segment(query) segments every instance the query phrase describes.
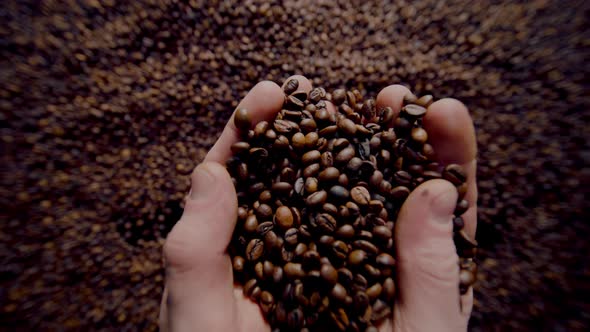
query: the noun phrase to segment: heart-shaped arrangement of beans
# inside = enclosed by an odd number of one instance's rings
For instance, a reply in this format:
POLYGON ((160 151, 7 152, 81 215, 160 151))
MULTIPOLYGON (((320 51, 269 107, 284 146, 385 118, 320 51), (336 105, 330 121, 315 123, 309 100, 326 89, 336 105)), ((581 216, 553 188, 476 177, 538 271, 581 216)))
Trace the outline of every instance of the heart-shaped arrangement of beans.
POLYGON ((393 228, 400 208, 412 190, 421 183, 430 179, 443 178, 456 185, 459 196, 453 223, 461 270, 459 290, 464 294, 474 281, 476 244, 463 230, 462 215, 470 205, 463 199, 467 188, 465 171, 457 164, 442 166, 434 160, 434 152, 421 120, 433 100, 432 96, 406 96, 399 116, 395 119, 391 108, 376 109, 374 99, 364 100, 358 90, 347 91, 339 89, 330 94, 320 87, 308 93, 298 90, 298 80, 291 80, 284 86, 285 98, 283 108, 272 122, 262 121, 253 126, 247 110, 238 108, 234 118, 235 125, 241 131, 242 140, 232 146, 233 157, 226 163, 238 195, 238 219, 229 250, 232 259, 235 281, 243 286, 244 295, 258 302, 270 325, 277 331, 311 331, 315 330, 374 331, 380 321, 391 316, 396 289, 393 228), (328 101, 335 105, 336 112, 329 112, 328 101))

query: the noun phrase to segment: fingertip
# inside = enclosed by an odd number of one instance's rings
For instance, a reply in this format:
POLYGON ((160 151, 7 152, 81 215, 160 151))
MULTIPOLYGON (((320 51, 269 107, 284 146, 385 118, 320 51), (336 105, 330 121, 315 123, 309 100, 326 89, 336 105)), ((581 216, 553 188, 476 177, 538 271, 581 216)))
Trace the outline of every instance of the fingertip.
POLYGON ((307 92, 308 94, 312 89, 312 85, 311 83, 305 76, 301 75, 292 75, 283 82, 282 87, 284 87, 286 83, 292 79, 296 79, 299 83, 298 89, 296 90, 302 90, 307 92))
POLYGON ((445 163, 453 163, 462 164, 471 161, 476 157, 477 147, 473 122, 466 106, 461 102, 452 98, 443 98, 430 105, 426 114, 423 119, 423 124, 429 135, 429 139, 435 151, 440 162, 445 163))
POLYGON ((458 196, 456 188, 448 181, 440 179, 434 179, 423 183, 414 190, 407 199, 400 212, 400 218, 403 219, 409 214, 419 213, 426 214, 423 218, 411 218, 420 222, 425 222, 431 220, 442 223, 446 223, 454 211, 458 196))
POLYGON ((376 105, 378 108, 387 107, 391 107, 394 112, 396 118, 401 108, 403 103, 403 99, 405 95, 412 92, 406 87, 398 84, 393 84, 395 85, 390 85, 381 90, 377 96, 376 101, 376 105))

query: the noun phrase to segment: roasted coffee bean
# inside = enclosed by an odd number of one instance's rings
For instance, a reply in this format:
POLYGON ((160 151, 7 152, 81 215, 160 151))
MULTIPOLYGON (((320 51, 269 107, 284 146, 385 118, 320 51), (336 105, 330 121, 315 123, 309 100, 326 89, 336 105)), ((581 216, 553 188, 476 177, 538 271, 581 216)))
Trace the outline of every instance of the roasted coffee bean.
POLYGON ((338 201, 346 201, 350 196, 350 194, 348 190, 344 187, 339 185, 335 185, 330 188, 329 193, 331 197, 338 201))
POLYGON ((268 220, 273 215, 273 211, 271 207, 269 205, 265 204, 260 204, 260 205, 256 210, 256 216, 257 216, 259 220, 268 220))
POLYGON ((354 287, 357 291, 362 290, 360 291, 364 291, 366 290, 368 286, 368 282, 366 278, 361 274, 357 273, 358 274, 355 274, 352 283, 353 281, 353 289, 354 287))
POLYGON ((410 191, 407 187, 403 186, 398 186, 391 189, 391 190, 390 194, 392 198, 393 199, 397 201, 402 202, 409 196, 410 191))
POLYGON ((291 139, 291 143, 292 147, 296 150, 303 150, 306 144, 305 134, 298 132, 293 135, 291 139))
POLYGON ((305 273, 303 269, 301 264, 299 263, 297 263, 289 262, 285 264, 283 268, 285 276, 290 279, 292 279, 301 278, 305 276, 305 273))
POLYGON ((348 256, 348 262, 351 266, 355 266, 359 265, 365 261, 367 259, 367 255, 365 251, 358 249, 357 250, 353 250, 348 256))
POLYGON ((421 127, 417 127, 412 129, 411 133, 411 137, 413 141, 419 144, 425 144, 428 139, 428 135, 426 131, 422 128, 421 127))
POLYGON ((463 229, 464 225, 464 220, 460 217, 457 217, 453 218, 453 229, 454 231, 458 231, 462 229, 463 229))
POLYGON ((349 249, 347 244, 340 240, 337 240, 332 243, 332 252, 334 256, 335 257, 341 260, 345 260, 346 259, 348 255, 349 249))
POLYGON ((262 240, 257 238, 251 240, 248 244, 246 248, 246 258, 250 261, 255 261, 259 259, 262 255, 264 251, 264 244, 262 240))
POLYGON ((379 253, 379 249, 372 242, 365 240, 357 240, 352 243, 353 248, 361 249, 365 251, 365 254, 373 255, 377 255, 379 253))
POLYGON ((391 309, 386 303, 379 299, 377 299, 373 305, 372 308, 373 316, 372 314, 371 320, 376 321, 380 321, 385 318, 390 316, 391 312, 391 309))
POLYGON ((333 105, 339 106, 344 103, 345 100, 346 102, 346 91, 343 89, 337 89, 333 91, 332 96, 332 102, 335 104, 333 105))
POLYGON ((467 182, 466 182, 456 187, 457 189, 458 195, 458 199, 460 200, 464 199, 464 198, 466 194, 468 189, 468 185, 467 182))
POLYGON ((294 254, 296 257, 301 256, 308 250, 306 249, 308 249, 306 244, 302 242, 298 242, 300 243, 297 243, 295 248, 294 250, 294 254))
POLYGON ((348 224, 346 224, 337 229, 337 230, 335 234, 338 237, 344 239, 349 239, 353 238, 355 234, 355 230, 354 227, 348 224))
POLYGON ((247 297, 256 300, 259 296, 261 292, 260 286, 259 288, 258 283, 258 282, 256 278, 254 278, 249 280, 244 284, 243 289, 243 295, 247 297))
POLYGON ((320 271, 321 276, 328 284, 333 285, 337 283, 338 281, 338 273, 336 270, 332 265, 328 264, 322 264, 320 271))
POLYGON ((350 195, 353 201, 358 204, 362 206, 365 206, 369 204, 370 199, 370 195, 368 191, 365 187, 357 186, 353 188, 352 188, 350 192, 350 195))
POLYGON ((274 303, 274 298, 273 296, 270 292, 266 291, 261 291, 259 299, 262 311, 266 314, 270 312, 272 307, 274 303))
POLYGON ((248 233, 252 233, 256 231, 259 224, 258 225, 258 221, 255 215, 249 215, 244 223, 244 231, 248 233))
POLYGON ((283 271, 282 267, 278 266, 275 266, 273 269, 272 279, 275 283, 276 284, 280 283, 283 279, 283 271))
POLYGON ((316 150, 311 150, 313 151, 309 151, 304 154, 303 155, 301 159, 302 163, 305 165, 313 164, 314 163, 319 162, 321 155, 321 153, 320 152, 316 150))
POLYGON ((287 320, 289 328, 293 330, 298 330, 303 326, 304 320, 304 315, 303 311, 299 308, 297 308, 288 313, 287 320))
POLYGON ((250 144, 246 142, 240 141, 242 142, 237 142, 233 144, 232 144, 230 148, 233 154, 233 155, 238 156, 242 155, 249 151, 250 148, 250 144))
POLYGON ((331 294, 331 298, 337 301, 342 302, 344 301, 347 295, 347 292, 345 288, 341 284, 337 283, 338 284, 335 284, 331 291, 330 296, 331 294))
POLYGON ((340 164, 340 165, 348 163, 355 155, 355 150, 352 146, 348 146, 337 153, 334 161, 336 164, 340 164))
POLYGON ((339 170, 337 168, 333 167, 328 167, 319 173, 318 179, 323 182, 333 182, 337 180, 340 174, 339 170))
MULTIPOLYGON (((329 248, 334 242, 335 241, 334 237, 330 235, 324 234, 325 235, 321 235, 318 241, 318 244, 323 247, 325 248, 329 248)), ((322 259, 326 259, 328 258, 322 257, 322 259)))
POLYGON ((297 244, 298 238, 298 230, 295 228, 291 228, 286 231, 284 237, 285 243, 289 244, 290 246, 294 246, 297 244))
MULTIPOLYGON (((264 235, 264 243, 265 249, 267 252, 271 252, 274 248, 280 247, 281 242, 280 244, 279 238, 276 234, 276 233, 271 230, 268 230, 264 235)), ((272 222, 267 222, 270 223, 272 226, 272 222)), ((261 226, 262 225, 259 225, 259 230, 261 226)))
MULTIPOLYGON (((272 194, 270 190, 263 190, 259 195, 259 202, 268 204, 272 199, 272 194)), ((274 187, 274 184, 273 185, 274 187)))
POLYGON ((282 207, 277 208, 275 215, 275 222, 280 228, 284 230, 288 229, 293 226, 293 216, 292 212, 290 208, 285 206, 280 206, 282 207))
POLYGON ((234 118, 234 124, 239 130, 243 131, 247 131, 251 126, 251 118, 248 111, 244 108, 240 108, 235 111, 234 118))
POLYGON ((365 264, 364 267, 365 275, 369 278, 375 279, 375 280, 381 277, 382 273, 382 272, 387 275, 389 275, 390 274, 388 270, 384 269, 385 270, 381 270, 372 265, 368 264, 365 264))
POLYGON ((314 193, 308 196, 306 200, 307 205, 312 207, 317 206, 319 206, 323 205, 326 201, 328 195, 327 195, 326 191, 322 190, 314 193))
POLYGON ((401 111, 412 117, 421 117, 425 115, 427 111, 425 107, 418 105, 414 104, 411 104, 404 106, 401 111))
POLYGON ((317 178, 313 177, 309 177, 305 179, 304 190, 305 188, 305 193, 310 194, 317 192, 318 188, 318 182, 317 178))
POLYGON ((377 238, 386 241, 392 237, 392 233, 390 229, 388 227, 384 226, 377 226, 373 228, 373 235, 377 238))
POLYGON ((232 261, 233 270, 236 272, 240 273, 243 272, 246 262, 244 258, 240 256, 234 256, 233 260, 232 261))
POLYGON ((398 184, 402 186, 410 186, 412 181, 412 177, 408 172, 401 170, 399 171, 398 171, 394 174, 394 178, 397 183, 398 184))
POLYGON ((352 120, 345 118, 341 118, 338 122, 337 126, 341 133, 348 136, 352 136, 356 134, 357 128, 355 124, 352 120))
POLYGON ((391 268, 395 266, 395 260, 390 254, 386 253, 381 253, 376 257, 375 261, 378 266, 382 268, 391 268))
POLYGON ((328 168, 332 166, 333 166, 333 156, 331 152, 327 151, 323 153, 322 154, 320 158, 320 165, 324 168, 328 168))
POLYGON ((319 140, 319 136, 316 132, 312 131, 308 133, 307 133, 304 138, 305 138, 304 145, 306 149, 313 149, 317 148, 317 145, 319 140))
POLYGON ((299 85, 299 81, 296 79, 290 79, 290 80, 286 82, 283 88, 284 93, 288 95, 292 94, 293 93, 298 90, 299 85))
POLYGON ((319 131, 319 135, 323 137, 331 137, 337 132, 338 128, 336 125, 331 125, 325 127, 319 131))
POLYGON ((376 300, 381 294, 383 289, 382 285, 378 283, 375 284, 371 286, 372 287, 367 288, 366 293, 370 299, 372 301, 376 300))
POLYGON ((319 173, 320 169, 320 164, 318 163, 313 163, 306 167, 303 171, 303 176, 306 178, 310 177, 314 177, 319 173))
POLYGON ((445 167, 445 168, 442 174, 442 177, 457 186, 462 184, 462 183, 466 182, 467 177, 465 172, 461 166, 456 164, 450 164, 445 167))
POLYGON ((333 322, 340 331, 346 331, 349 326, 350 322, 348 316, 346 312, 343 308, 339 308, 334 311, 330 311, 330 316, 333 322))
POLYGON ((258 280, 263 280, 264 278, 263 262, 259 262, 255 264, 254 269, 255 274, 258 280))
POLYGON ((469 203, 468 201, 463 199, 458 202, 456 207, 454 213, 456 216, 459 216, 465 213, 469 208, 469 203))
POLYGON ((302 261, 303 266, 306 270, 310 270, 319 268, 320 264, 320 257, 318 251, 309 250, 303 254, 302 261))
POLYGON ((273 222, 267 221, 268 222, 264 222, 257 225, 256 231, 261 237, 266 235, 269 231, 273 230, 274 226, 273 222))

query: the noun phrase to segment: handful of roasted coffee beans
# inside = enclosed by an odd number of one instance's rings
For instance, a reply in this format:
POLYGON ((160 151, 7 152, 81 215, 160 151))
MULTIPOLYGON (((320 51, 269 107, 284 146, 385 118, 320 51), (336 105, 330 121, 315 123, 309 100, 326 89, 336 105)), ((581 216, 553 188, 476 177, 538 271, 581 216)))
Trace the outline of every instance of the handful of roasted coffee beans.
POLYGON ((285 101, 282 109, 273 121, 252 124, 247 109, 238 109, 233 120, 242 133, 242 140, 232 146, 233 157, 227 163, 238 197, 238 219, 229 250, 232 257, 235 281, 242 284, 245 295, 258 302, 270 325, 277 331, 312 331, 316 330, 363 331, 376 331, 375 326, 391 315, 396 288, 393 230, 400 208, 412 190, 421 183, 430 179, 443 178, 453 183, 459 194, 454 221, 455 241, 460 258, 460 291, 465 293, 475 279, 476 266, 473 261, 476 245, 463 230, 462 214, 468 209, 468 203, 464 198, 467 188, 465 171, 458 165, 452 164, 445 167, 434 161, 434 151, 422 126, 422 119, 433 100, 432 96, 406 96, 402 110, 396 120, 392 108, 377 109, 373 99, 364 100, 359 91, 335 90, 331 95, 321 88, 314 88, 309 94, 299 89, 297 80, 290 80, 284 85, 285 101), (332 102, 337 111, 330 113, 327 102, 332 102))

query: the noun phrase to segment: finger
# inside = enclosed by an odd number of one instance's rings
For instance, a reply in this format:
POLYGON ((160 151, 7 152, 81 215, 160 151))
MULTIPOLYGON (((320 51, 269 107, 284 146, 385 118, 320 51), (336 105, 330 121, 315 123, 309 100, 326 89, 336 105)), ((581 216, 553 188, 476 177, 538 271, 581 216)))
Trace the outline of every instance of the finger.
POLYGON ((191 194, 187 198, 184 212, 181 218, 169 234, 164 245, 164 254, 166 265, 166 278, 167 298, 166 303, 168 331, 184 330, 230 330, 235 318, 235 309, 233 303, 233 280, 230 259, 226 252, 237 217, 237 199, 231 179, 224 167, 217 163, 205 162, 197 167, 191 176, 192 186, 191 194))
POLYGON ((394 113, 393 119, 397 118, 398 115, 402 107, 404 96, 411 93, 409 89, 401 85, 396 84, 388 86, 381 90, 377 96, 376 101, 376 105, 378 109, 386 107, 391 107, 394 113))
POLYGON ((469 203, 470 207, 462 216, 465 223, 465 229, 472 238, 475 238, 477 219, 477 212, 476 159, 477 147, 474 127, 473 122, 465 105, 455 99, 445 98, 435 102, 429 106, 428 111, 423 119, 423 125, 428 133, 430 143, 433 147, 439 161, 445 164, 455 163, 463 166, 468 176, 467 184, 468 188, 465 198, 469 203))
POLYGON ((422 184, 412 192, 402 207, 396 223, 395 238, 397 257, 397 272, 399 287, 398 297, 394 311, 394 331, 466 331, 468 316, 461 313, 459 291, 459 273, 458 258, 453 240, 452 219, 458 193, 451 183, 444 180, 431 180, 422 184))
MULTIPOLYGON (((253 124, 263 120, 270 120, 274 115, 280 111, 284 102, 284 92, 276 83, 269 81, 264 81, 257 84, 238 105, 237 109, 244 108, 248 110, 253 124)), ((233 120, 235 112, 233 113, 225 127, 220 137, 206 156, 205 161, 213 161, 224 164, 231 155, 230 146, 239 140, 239 130, 236 128, 233 120)), ((309 93, 311 89, 311 83, 304 77, 300 75, 295 75, 288 78, 285 83, 292 78, 299 80, 299 88, 309 93)))
MULTIPOLYGON (((284 94, 282 90, 276 83, 268 81, 262 81, 253 87, 240 103, 236 109, 244 108, 248 110, 253 123, 268 119, 275 115, 281 109, 284 99, 284 94)), ((208 153, 204 161, 212 161, 224 164, 231 155, 230 146, 239 140, 239 132, 234 123, 234 112, 225 127, 220 137, 208 153)))
POLYGON ((304 76, 300 75, 293 75, 286 79, 282 85, 282 87, 284 87, 286 83, 292 79, 296 79, 299 83, 297 90, 298 91, 302 90, 308 93, 312 90, 312 85, 310 81, 304 76))

